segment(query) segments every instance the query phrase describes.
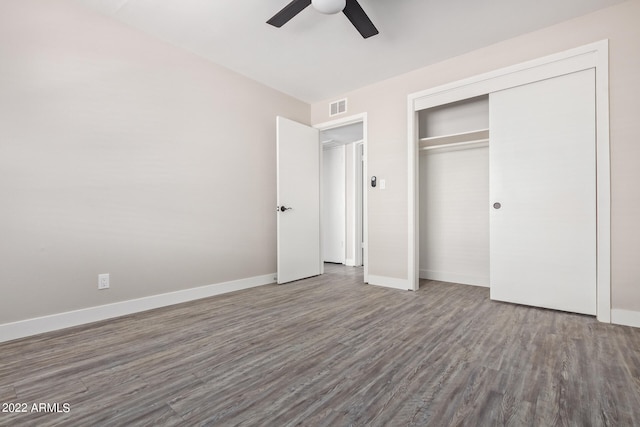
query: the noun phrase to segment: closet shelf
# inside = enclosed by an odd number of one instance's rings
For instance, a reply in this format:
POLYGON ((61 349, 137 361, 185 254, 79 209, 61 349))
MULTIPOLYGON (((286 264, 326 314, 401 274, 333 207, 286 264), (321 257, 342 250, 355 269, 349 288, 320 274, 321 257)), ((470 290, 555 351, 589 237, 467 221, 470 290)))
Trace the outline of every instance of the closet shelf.
POLYGON ((460 133, 422 138, 419 141, 419 145, 420 149, 441 148, 448 145, 463 143, 486 142, 489 138, 489 129, 480 129, 471 131, 460 133))
POLYGON ((444 144, 422 147, 420 149, 421 152, 435 152, 454 151, 466 149, 486 147, 489 146, 489 138, 478 140, 444 144))

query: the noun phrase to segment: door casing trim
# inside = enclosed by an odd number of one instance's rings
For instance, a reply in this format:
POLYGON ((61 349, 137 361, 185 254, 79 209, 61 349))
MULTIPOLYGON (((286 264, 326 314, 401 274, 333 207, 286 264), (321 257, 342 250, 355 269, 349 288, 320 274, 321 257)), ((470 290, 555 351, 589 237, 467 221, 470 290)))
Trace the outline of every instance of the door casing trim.
MULTIPOLYGON (((363 176, 367 176, 368 137, 367 112, 357 114, 329 121, 314 125, 313 127, 321 131, 356 123, 362 123, 363 127, 363 137, 362 141, 364 161, 363 162, 363 176)), ((362 214, 363 228, 363 234, 362 238, 364 245, 364 253, 362 261, 364 265, 364 282, 368 283, 369 260, 368 253, 368 202, 367 191, 365 190, 362 195, 363 199, 363 210, 362 214)), ((321 220, 321 231, 322 229, 322 218, 321 220)))

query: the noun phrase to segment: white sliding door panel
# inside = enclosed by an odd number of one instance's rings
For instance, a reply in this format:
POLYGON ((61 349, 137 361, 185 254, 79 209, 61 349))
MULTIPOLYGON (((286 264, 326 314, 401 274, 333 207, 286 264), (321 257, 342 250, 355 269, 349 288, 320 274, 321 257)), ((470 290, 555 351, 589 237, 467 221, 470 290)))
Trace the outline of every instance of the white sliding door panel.
POLYGON ((318 130, 282 117, 277 117, 277 280, 279 284, 321 274, 320 239, 320 147, 318 130))
POLYGON ((595 71, 590 69, 497 92, 490 94, 490 204, 500 203, 500 208, 490 206, 490 291, 492 299, 586 314, 596 314, 596 182, 595 71))

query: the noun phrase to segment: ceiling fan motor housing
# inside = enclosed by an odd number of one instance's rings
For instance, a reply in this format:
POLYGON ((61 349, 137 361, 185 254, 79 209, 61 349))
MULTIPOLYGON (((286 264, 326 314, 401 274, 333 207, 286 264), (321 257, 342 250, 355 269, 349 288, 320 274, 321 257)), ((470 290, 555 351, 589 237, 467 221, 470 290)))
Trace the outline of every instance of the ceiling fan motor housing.
POLYGON ((346 0, 312 0, 312 6, 318 11, 325 14, 335 14, 343 11, 346 5, 346 0))

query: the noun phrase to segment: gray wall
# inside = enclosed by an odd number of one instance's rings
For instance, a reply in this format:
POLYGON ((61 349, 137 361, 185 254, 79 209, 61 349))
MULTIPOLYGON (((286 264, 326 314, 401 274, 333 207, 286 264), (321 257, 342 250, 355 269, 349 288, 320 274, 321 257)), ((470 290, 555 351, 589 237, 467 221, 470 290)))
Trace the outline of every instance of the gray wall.
POLYGON ((276 272, 275 116, 279 114, 308 124, 310 116, 308 105, 71 3, 45 0, 0 1, 0 324, 189 288, 276 272), (111 273, 111 290, 97 291, 97 274, 111 273))

